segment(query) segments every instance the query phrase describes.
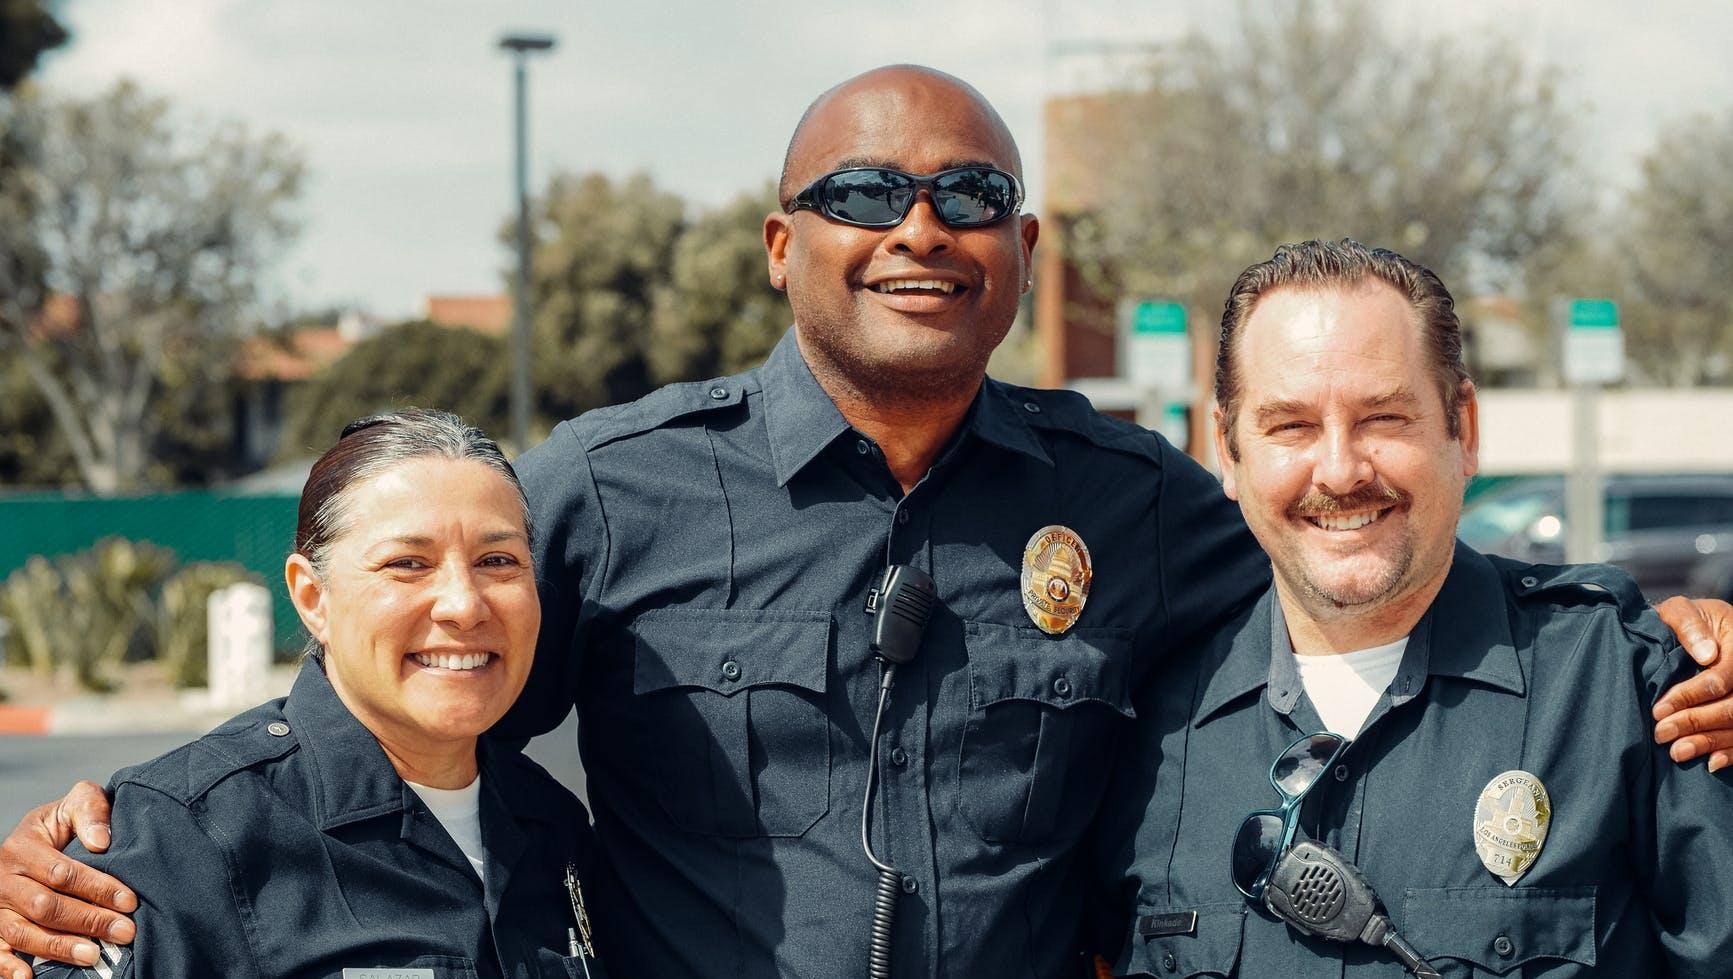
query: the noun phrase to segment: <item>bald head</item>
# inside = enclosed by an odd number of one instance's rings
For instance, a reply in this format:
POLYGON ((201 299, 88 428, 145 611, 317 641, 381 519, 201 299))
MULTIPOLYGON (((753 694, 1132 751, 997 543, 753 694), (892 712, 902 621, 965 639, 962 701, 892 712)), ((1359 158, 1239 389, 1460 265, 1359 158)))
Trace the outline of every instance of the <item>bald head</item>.
POLYGON ((807 108, 796 126, 787 149, 779 183, 779 201, 784 205, 809 182, 831 167, 821 160, 815 164, 824 169, 812 173, 814 150, 808 137, 816 127, 812 123, 834 113, 849 115, 849 107, 861 101, 904 102, 938 101, 967 104, 976 132, 969 134, 984 141, 1000 145, 1002 158, 998 165, 1022 179, 1020 156, 1006 124, 985 97, 963 80, 937 69, 916 65, 892 65, 873 69, 843 81, 817 97, 807 108))

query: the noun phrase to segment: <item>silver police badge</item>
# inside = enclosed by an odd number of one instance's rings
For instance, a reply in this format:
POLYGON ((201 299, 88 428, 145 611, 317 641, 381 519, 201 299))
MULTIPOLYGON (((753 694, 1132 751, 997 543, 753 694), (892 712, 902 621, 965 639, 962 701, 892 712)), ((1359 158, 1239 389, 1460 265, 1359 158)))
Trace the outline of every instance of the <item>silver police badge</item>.
POLYGON ((1546 788, 1535 775, 1521 770, 1511 770, 1496 776, 1481 791, 1475 807, 1474 828, 1475 849, 1484 866, 1508 885, 1514 885, 1535 863, 1544 844, 1552 817, 1550 799, 1546 788))
POLYGON ((1075 531, 1061 525, 1050 525, 1037 530, 1025 546, 1020 584, 1023 605, 1036 626, 1052 636, 1064 633, 1078 620, 1088 595, 1093 575, 1092 563, 1088 549, 1075 531))

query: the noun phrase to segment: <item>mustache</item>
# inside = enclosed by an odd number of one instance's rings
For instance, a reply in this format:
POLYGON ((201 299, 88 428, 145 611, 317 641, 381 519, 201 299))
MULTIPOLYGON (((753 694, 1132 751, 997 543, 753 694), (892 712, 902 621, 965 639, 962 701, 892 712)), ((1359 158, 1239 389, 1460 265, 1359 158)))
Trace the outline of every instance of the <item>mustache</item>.
POLYGON ((1380 483, 1358 488, 1347 495, 1337 496, 1314 489, 1288 507, 1289 517, 1312 517, 1405 504, 1410 500, 1409 494, 1380 483))

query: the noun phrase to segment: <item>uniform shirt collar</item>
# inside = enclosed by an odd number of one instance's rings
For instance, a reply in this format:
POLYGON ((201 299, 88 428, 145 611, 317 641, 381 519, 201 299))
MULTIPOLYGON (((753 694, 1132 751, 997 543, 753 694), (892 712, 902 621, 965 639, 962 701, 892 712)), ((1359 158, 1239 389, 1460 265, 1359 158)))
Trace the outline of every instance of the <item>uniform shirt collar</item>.
POLYGON ((790 327, 758 371, 764 402, 765 423, 777 484, 781 488, 850 426, 816 380, 800 352, 794 329, 790 327))
POLYGON ((356 821, 403 810, 405 787, 375 736, 349 710, 337 696, 321 665, 310 657, 303 664, 284 707, 284 715, 300 747, 310 757, 314 784, 315 818, 323 831, 356 821))
MULTIPOLYGON (((1502 579, 1489 560, 1457 541, 1449 574, 1437 597, 1411 633, 1401 665, 1388 690, 1393 708, 1419 695, 1427 677, 1445 677, 1477 682, 1521 696, 1526 686, 1511 635, 1502 579)), ((1197 709, 1197 723, 1202 723, 1231 702, 1261 688, 1271 708, 1286 715, 1292 712, 1303 690, 1281 608, 1273 582, 1231 639, 1228 654, 1211 679, 1197 709)))
MULTIPOLYGON (((778 487, 785 485, 837 438, 852 428, 816 380, 799 349, 794 328, 789 329, 757 372, 764 399, 765 424, 778 487)), ((1029 411, 1001 382, 985 380, 963 425, 963 431, 1010 450, 1020 452, 1050 465, 1053 461, 1025 418, 1029 411)))

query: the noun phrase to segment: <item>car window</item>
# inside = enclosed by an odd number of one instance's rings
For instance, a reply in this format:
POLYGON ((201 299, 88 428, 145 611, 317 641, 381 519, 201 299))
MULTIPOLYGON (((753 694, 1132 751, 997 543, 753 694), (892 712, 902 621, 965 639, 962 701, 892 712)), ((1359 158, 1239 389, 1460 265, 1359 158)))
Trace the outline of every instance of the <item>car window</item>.
POLYGON ((1723 497, 1654 494, 1633 496, 1629 502, 1630 529, 1634 531, 1733 524, 1733 498, 1723 497))
POLYGON ((1542 489, 1506 493, 1474 500, 1464 511, 1459 523, 1458 536, 1471 547, 1484 550, 1496 547, 1509 537, 1525 530, 1539 518, 1558 509, 1555 492, 1542 489))

